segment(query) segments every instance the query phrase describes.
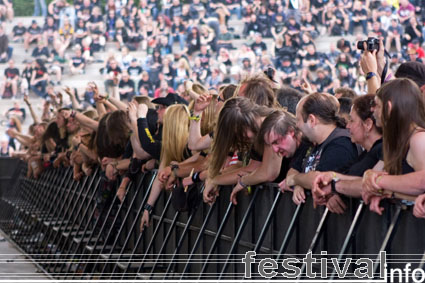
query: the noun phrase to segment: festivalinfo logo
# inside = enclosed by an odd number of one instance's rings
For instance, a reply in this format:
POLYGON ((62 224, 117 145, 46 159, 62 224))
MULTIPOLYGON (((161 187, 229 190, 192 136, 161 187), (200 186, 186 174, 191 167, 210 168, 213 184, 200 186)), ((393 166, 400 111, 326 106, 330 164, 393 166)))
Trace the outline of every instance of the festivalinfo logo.
MULTIPOLYGON (((282 280, 273 280, 273 282, 294 282, 294 278, 302 282, 348 282, 352 283, 357 282, 400 282, 409 282, 420 283, 425 282, 425 271, 421 268, 412 269, 411 263, 407 263, 403 269, 399 268, 392 268, 388 270, 386 262, 386 251, 380 252, 377 260, 373 260, 369 258, 360 258, 356 259, 350 258, 346 258, 342 261, 337 258, 324 258, 316 259, 311 252, 307 253, 304 258, 286 258, 278 262, 271 258, 256 259, 256 253, 253 251, 248 251, 242 259, 244 266, 244 275, 245 279, 250 279, 254 277, 260 277, 268 280, 278 276, 284 277, 282 280), (334 279, 330 279, 329 268, 330 266, 336 275, 334 279), (379 263, 379 274, 374 274, 374 265, 379 263), (313 272, 313 265, 320 266, 320 272, 313 272), (350 267, 354 268, 354 272, 348 272, 350 267), (277 269, 282 269, 285 271, 279 273, 277 269), (258 269, 253 269, 255 263, 258 269)), ((322 251, 320 256, 327 256, 327 251, 322 251)), ((260 279, 256 282, 264 281, 260 279)))

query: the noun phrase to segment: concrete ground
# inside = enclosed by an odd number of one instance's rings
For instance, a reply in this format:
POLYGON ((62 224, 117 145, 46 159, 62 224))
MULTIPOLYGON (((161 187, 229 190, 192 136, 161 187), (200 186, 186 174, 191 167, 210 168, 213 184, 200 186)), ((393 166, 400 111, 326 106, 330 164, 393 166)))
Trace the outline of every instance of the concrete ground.
POLYGON ((41 280, 49 280, 37 267, 36 265, 32 263, 30 259, 26 258, 13 244, 6 239, 2 231, 0 231, 0 282, 11 282, 11 280, 34 280, 34 282, 41 280))

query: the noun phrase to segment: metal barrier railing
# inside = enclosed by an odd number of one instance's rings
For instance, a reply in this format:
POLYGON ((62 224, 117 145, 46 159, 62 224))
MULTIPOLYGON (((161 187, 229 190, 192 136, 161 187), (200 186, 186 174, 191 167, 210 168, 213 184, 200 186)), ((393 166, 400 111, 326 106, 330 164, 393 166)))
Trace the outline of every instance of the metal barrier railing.
MULTIPOLYGON (((370 212, 361 200, 346 199, 348 209, 344 215, 331 214, 326 208, 313 208, 311 197, 307 197, 306 202, 298 206, 294 205, 289 193, 281 194, 274 183, 255 187, 251 195, 240 198, 238 207, 229 202, 231 187, 222 187, 218 200, 211 207, 202 203, 192 213, 175 211, 171 204, 171 192, 163 192, 157 202, 152 217, 153 225, 140 233, 139 225, 144 205, 150 192, 156 172, 142 174, 128 186, 122 204, 116 196, 117 182, 108 182, 98 168, 92 175, 76 182, 72 177, 72 168, 47 169, 38 180, 26 178, 26 164, 17 163, 12 185, 2 189, 0 204, 0 228, 52 276, 59 279, 165 279, 170 280, 193 279, 235 279, 240 280, 244 278, 244 266, 240 260, 247 251, 255 251, 259 257, 272 257, 278 261, 291 257, 301 257, 309 252, 320 255, 322 251, 328 251, 326 256, 335 255, 341 262, 347 257, 368 257, 374 260, 379 251, 386 251, 389 255, 388 266, 397 267, 400 263, 395 255, 407 254, 406 260, 415 260, 415 265, 423 267, 425 244, 425 220, 413 217, 410 207, 398 201, 384 201, 384 216, 379 216, 370 212)), ((336 279, 335 269, 329 269, 329 278, 336 279)), ((379 264, 374 264, 374 271, 378 272, 379 264)), ((6 163, 1 159, 0 167, 6 163)), ((304 272, 305 265, 299 265, 304 272)), ((200 185, 199 192, 204 188, 200 185)))

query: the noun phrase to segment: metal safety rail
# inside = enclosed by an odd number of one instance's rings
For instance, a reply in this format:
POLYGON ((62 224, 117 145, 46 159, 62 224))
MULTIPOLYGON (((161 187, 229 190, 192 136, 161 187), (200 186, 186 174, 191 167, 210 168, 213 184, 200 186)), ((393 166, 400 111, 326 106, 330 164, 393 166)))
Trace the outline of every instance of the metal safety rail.
MULTIPOLYGON (((257 252, 257 260, 253 270, 258 266, 258 259, 270 257, 280 262, 289 257, 303 258, 307 252, 312 252, 316 258, 325 257, 338 258, 338 263, 348 258, 368 257, 375 260, 379 251, 386 251, 388 255, 388 267, 401 267, 403 260, 412 262, 412 269, 423 265, 425 246, 425 220, 416 218, 411 214, 412 207, 396 200, 383 200, 384 209, 383 217, 371 212, 361 200, 344 198, 348 208, 343 215, 336 215, 321 207, 314 209, 311 196, 307 196, 306 202, 300 206, 293 205, 291 193, 280 193, 275 184, 265 184, 254 188, 249 196, 240 195, 237 207, 230 202, 231 187, 222 187, 217 201, 211 206, 205 205, 200 197, 199 206, 189 212, 176 212, 172 205, 172 192, 164 192, 157 201, 151 217, 152 223, 140 233, 140 219, 157 171, 141 174, 128 185, 126 194, 121 203, 115 193, 120 181, 108 182, 99 169, 94 170, 93 174, 78 181, 73 180, 72 168, 48 169, 37 180, 26 178, 26 164, 0 158, 0 180, 7 180, 10 185, 1 185, 0 216, 0 228, 36 262, 57 279, 164 280, 199 279, 243 279, 245 270, 242 259, 247 251, 257 252), (1 168, 14 163, 16 168, 13 172, 9 169, 3 177, 1 168)), ((336 279, 335 269, 329 267, 329 278, 336 279)), ((301 279, 307 266, 300 264, 301 279)), ((374 271, 379 272, 379 262, 375 261, 374 271)), ((197 191, 202 192, 204 186, 200 185, 197 191)), ((253 278, 260 278, 257 272, 253 278)))

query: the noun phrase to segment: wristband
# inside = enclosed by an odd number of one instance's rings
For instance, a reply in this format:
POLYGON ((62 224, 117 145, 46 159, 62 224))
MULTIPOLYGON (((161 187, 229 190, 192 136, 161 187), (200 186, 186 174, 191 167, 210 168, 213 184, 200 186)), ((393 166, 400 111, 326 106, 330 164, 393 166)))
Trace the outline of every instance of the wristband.
POLYGON ((201 120, 199 119, 201 119, 199 115, 194 115, 190 117, 189 120, 192 120, 197 122, 201 120))
POLYGON ((239 177, 238 184, 245 189, 249 188, 248 187, 247 185, 242 182, 242 177, 240 174, 239 177))
POLYGON ((367 80, 368 80, 377 75, 373 72, 369 72, 368 74, 367 72, 366 79, 367 80))
POLYGON ((151 214, 153 209, 153 206, 149 205, 151 204, 146 203, 143 208, 144 208, 144 210, 148 211, 149 214, 151 214))

